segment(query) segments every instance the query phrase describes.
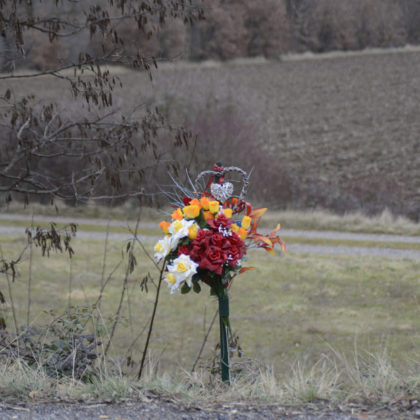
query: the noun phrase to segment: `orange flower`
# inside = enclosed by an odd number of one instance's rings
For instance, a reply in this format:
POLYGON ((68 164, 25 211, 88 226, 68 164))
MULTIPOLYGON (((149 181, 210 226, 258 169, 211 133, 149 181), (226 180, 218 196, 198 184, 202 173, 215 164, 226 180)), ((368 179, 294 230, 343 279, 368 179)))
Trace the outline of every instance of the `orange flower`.
POLYGON ((203 216, 206 221, 210 219, 213 219, 214 218, 213 214, 209 211, 204 211, 203 214, 203 216))
POLYGON ((238 198, 235 197, 231 199, 231 203, 233 206, 237 204, 239 202, 238 198))
POLYGON ((195 198, 188 203, 191 205, 196 205, 200 207, 201 209, 201 204, 199 200, 196 198, 195 198))
POLYGON ((239 237, 243 240, 245 240, 247 236, 248 233, 247 230, 242 227, 241 227, 238 232, 239 237))
POLYGON ((208 197, 204 197, 206 196, 202 197, 201 196, 200 203, 201 205, 204 210, 209 210, 209 201, 208 197))
POLYGON ((172 214, 172 218, 175 220, 182 220, 183 218, 183 214, 180 208, 177 208, 172 214))
POLYGON ((160 226, 161 230, 166 234, 168 234, 169 230, 168 231, 170 224, 170 223, 166 221, 162 221, 159 226, 160 226))
POLYGON ((190 205, 184 207, 183 210, 184 215, 188 218, 193 219, 199 216, 200 212, 200 206, 198 205, 190 205))

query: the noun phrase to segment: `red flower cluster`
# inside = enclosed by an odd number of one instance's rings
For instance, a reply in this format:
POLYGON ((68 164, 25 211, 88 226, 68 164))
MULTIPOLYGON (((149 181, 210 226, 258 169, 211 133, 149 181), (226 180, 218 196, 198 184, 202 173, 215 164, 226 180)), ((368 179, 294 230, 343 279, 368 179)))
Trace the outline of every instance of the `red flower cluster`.
POLYGON ((196 237, 190 245, 178 247, 178 254, 184 254, 189 255, 192 260, 199 264, 199 268, 209 270, 221 276, 224 266, 236 267, 238 262, 246 254, 246 248, 241 238, 235 233, 229 230, 232 222, 231 219, 227 219, 224 215, 219 215, 212 223, 208 223, 211 228, 210 230, 203 229, 199 230, 196 237))

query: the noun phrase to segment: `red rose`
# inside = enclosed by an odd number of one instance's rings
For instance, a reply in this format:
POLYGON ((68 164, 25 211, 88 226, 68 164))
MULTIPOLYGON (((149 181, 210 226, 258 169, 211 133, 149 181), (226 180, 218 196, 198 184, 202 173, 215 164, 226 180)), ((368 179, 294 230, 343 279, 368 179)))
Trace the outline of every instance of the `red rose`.
POLYGON ((224 242, 224 238, 222 234, 220 233, 213 233, 212 238, 211 236, 210 242, 212 245, 217 247, 222 248, 224 242))
POLYGON ((189 255, 192 249, 192 246, 190 245, 181 245, 180 247, 179 245, 177 252, 178 256, 182 254, 187 255, 189 255))
POLYGON ((229 230, 231 227, 233 222, 233 218, 228 218, 223 214, 219 214, 216 219, 211 219, 207 220, 208 225, 213 229, 218 231, 221 232, 229 230))
POLYGON ((210 261, 209 260, 207 257, 203 257, 200 261, 199 264, 199 268, 202 269, 206 269, 211 271, 219 275, 221 275, 222 274, 223 266, 219 264, 215 264, 210 261))

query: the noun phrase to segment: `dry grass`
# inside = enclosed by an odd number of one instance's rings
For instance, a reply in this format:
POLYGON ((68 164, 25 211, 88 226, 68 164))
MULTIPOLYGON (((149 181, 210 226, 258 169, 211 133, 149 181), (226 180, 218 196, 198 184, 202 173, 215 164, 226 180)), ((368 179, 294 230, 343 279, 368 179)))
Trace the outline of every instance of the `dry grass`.
POLYGON ((251 360, 244 360, 241 367, 248 366, 245 370, 232 375, 230 387, 222 383, 219 378, 210 374, 207 370, 199 370, 193 373, 179 371, 175 374, 162 373, 156 374, 153 365, 147 369, 147 373, 140 382, 130 375, 123 375, 116 367, 106 369, 90 383, 84 383, 71 378, 57 379, 47 375, 41 369, 30 367, 20 360, 9 361, 0 367, 0 388, 3 401, 20 402, 41 400, 118 401, 140 397, 149 391, 185 402, 203 406, 216 403, 261 402, 289 405, 302 405, 319 401, 328 401, 334 404, 359 401, 374 405, 390 403, 399 399, 417 395, 420 390, 420 370, 401 366, 397 369, 385 351, 375 354, 354 352, 349 356, 332 350, 312 364, 300 359, 278 373, 251 360))

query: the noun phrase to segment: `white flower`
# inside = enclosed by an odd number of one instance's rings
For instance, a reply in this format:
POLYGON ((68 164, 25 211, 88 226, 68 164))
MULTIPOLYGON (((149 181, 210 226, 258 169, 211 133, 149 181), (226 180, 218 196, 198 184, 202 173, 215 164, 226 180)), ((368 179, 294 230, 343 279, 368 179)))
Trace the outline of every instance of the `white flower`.
POLYGON ((171 239, 169 235, 168 235, 163 238, 163 239, 158 241, 155 246, 154 249, 155 253, 154 255, 155 259, 159 262, 159 261, 167 256, 171 250, 171 239))
POLYGON ((184 280, 190 288, 192 287, 191 278, 197 271, 198 264, 191 260, 188 255, 181 254, 179 257, 172 261, 172 264, 167 266, 168 273, 165 279, 168 285, 171 289, 171 294, 175 292, 179 287, 184 280))
POLYGON ((188 236, 189 230, 190 227, 195 223, 194 220, 187 221, 183 219, 181 220, 174 220, 169 227, 169 233, 172 235, 170 239, 171 243, 171 249, 173 250, 178 246, 179 240, 183 238, 188 236))

